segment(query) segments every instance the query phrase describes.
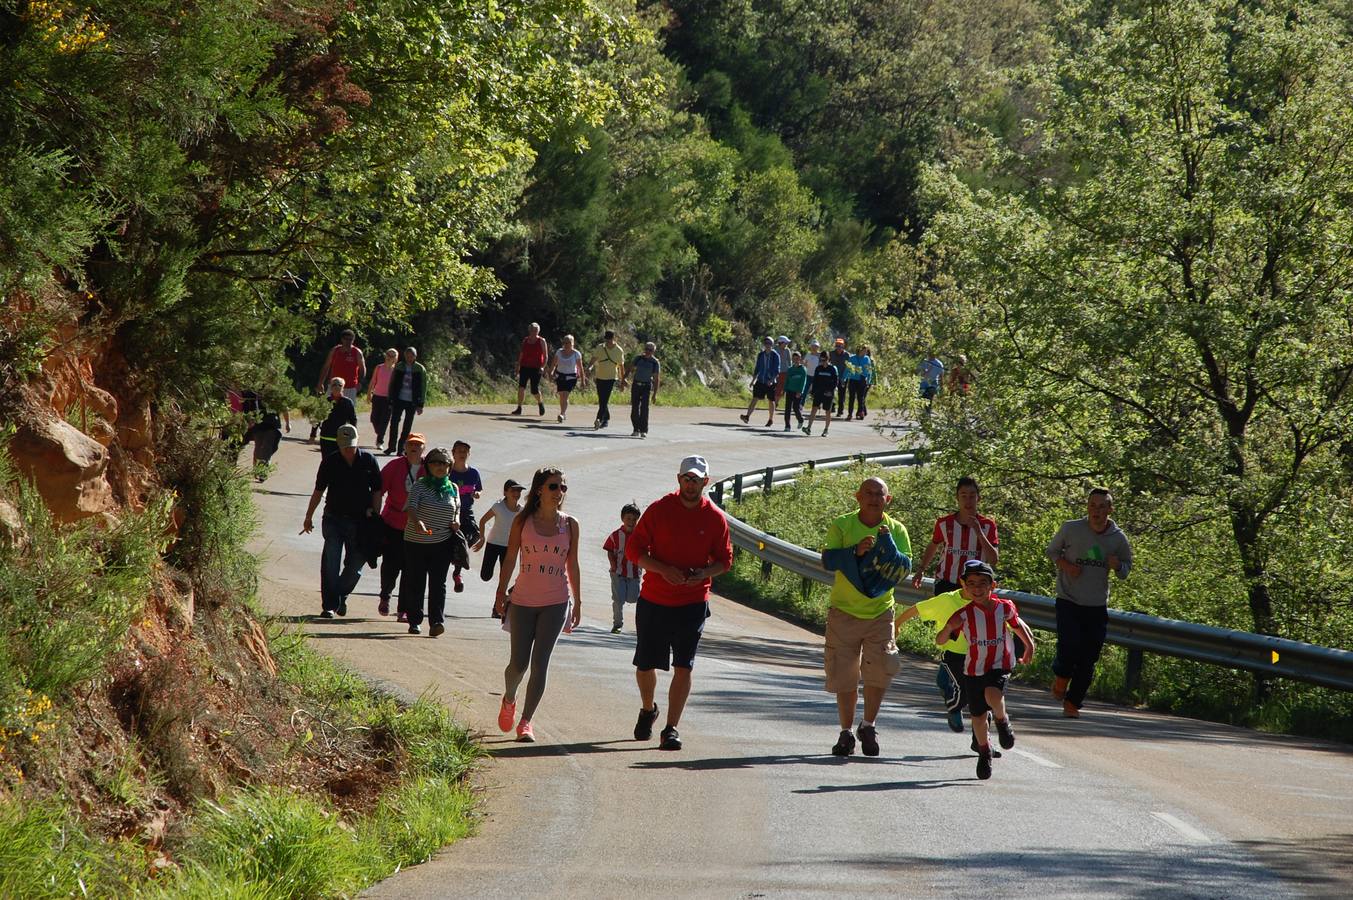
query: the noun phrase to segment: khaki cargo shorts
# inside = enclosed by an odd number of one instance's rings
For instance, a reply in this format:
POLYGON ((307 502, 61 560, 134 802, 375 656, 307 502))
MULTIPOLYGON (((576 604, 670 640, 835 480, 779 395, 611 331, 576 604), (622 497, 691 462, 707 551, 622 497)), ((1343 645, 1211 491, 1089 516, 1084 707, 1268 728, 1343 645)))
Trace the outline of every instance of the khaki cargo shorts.
POLYGON ((873 619, 860 619, 832 607, 828 612, 824 653, 825 689, 833 694, 856 690, 862 678, 866 687, 887 688, 901 668, 901 659, 894 637, 894 610, 890 609, 873 619))

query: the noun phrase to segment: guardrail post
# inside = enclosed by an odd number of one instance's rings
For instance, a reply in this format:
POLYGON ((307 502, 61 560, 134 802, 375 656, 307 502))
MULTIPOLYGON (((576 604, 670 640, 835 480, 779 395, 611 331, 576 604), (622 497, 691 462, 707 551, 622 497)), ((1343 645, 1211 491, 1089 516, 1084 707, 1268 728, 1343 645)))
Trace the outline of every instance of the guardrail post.
POLYGON ((1128 650, 1124 686, 1126 691, 1135 693, 1139 689, 1144 657, 1143 649, 1133 648, 1128 650))
POLYGON ((713 493, 713 502, 718 506, 722 508, 724 504, 723 491, 724 493, 724 484, 723 480, 721 480, 717 482, 716 481, 713 493))
POLYGON ((807 577, 801 578, 801 599, 804 605, 807 605, 811 597, 811 592, 813 581, 807 577))
POLYGON ((739 473, 734 476, 733 489, 733 498, 735 502, 741 502, 742 497, 743 479, 742 473, 739 473))
MULTIPOLYGON (((763 581, 769 581, 771 577, 773 567, 771 561, 763 558, 761 568, 761 577, 763 581)), ((771 532, 766 533, 772 536, 776 535, 771 532)))
POLYGON ((772 491, 774 471, 773 467, 766 467, 763 474, 763 494, 767 495, 772 491))
POLYGON ((805 464, 808 471, 814 471, 816 466, 816 460, 808 460, 805 464))

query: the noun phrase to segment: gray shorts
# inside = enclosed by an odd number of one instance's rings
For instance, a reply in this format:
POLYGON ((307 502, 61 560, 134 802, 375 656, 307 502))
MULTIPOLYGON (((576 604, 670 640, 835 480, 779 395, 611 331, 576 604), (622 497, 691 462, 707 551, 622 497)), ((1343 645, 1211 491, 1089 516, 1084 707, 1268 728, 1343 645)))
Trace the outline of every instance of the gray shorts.
POLYGON ((639 596, 641 577, 628 577, 619 575, 611 572, 611 579, 612 599, 614 603, 636 603, 639 596))

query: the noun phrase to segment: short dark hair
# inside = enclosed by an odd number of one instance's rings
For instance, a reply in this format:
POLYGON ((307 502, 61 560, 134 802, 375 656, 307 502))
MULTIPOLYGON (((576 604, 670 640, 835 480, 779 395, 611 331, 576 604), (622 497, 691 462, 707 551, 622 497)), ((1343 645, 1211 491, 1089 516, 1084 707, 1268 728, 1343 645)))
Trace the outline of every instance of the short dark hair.
POLYGON ((1112 503, 1112 493, 1107 487, 1101 486, 1096 486, 1091 488, 1088 494, 1088 497, 1101 496, 1106 496, 1112 503))
POLYGON ((955 490, 955 493, 965 487, 971 487, 980 495, 981 491, 980 486, 976 479, 970 476, 963 476, 958 479, 955 490))
POLYGON ((451 447, 453 451, 463 446, 467 450, 472 449, 469 443, 463 440, 456 440, 451 447))
POLYGON ((606 330, 603 334, 603 340, 609 340, 613 338, 615 334, 613 330, 606 330))
POLYGON ((340 334, 340 338, 345 337, 353 337, 355 340, 355 332, 351 329, 344 329, 340 334))
POLYGON ((633 500, 622 506, 621 513, 622 518, 627 514, 634 514, 636 517, 641 515, 641 511, 637 503, 633 500))

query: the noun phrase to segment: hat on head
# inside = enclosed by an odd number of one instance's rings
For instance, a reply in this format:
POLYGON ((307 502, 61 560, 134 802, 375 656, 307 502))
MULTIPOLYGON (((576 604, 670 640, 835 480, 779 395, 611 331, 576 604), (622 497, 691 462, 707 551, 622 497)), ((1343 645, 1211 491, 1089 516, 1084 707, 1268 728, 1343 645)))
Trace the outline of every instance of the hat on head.
POLYGON ((336 436, 336 441, 339 448, 349 448, 357 446, 359 436, 357 428, 353 425, 349 424, 343 424, 338 430, 336 436))
POLYGON ((995 573, 993 568, 987 563, 979 559, 970 559, 965 562, 960 576, 960 580, 971 575, 984 575, 993 580, 995 579, 995 573))
POLYGON ((520 483, 510 478, 506 480, 503 490, 506 492, 515 489, 523 489, 524 486, 520 483))
POLYGON ((773 339, 768 335, 762 337, 762 343, 765 344, 773 343, 773 339))
POLYGON ((405 439, 405 443, 406 445, 411 442, 426 446, 427 441, 423 433, 416 432, 411 432, 405 439))
POLYGON ((815 338, 809 341, 809 346, 812 347, 816 346, 821 347, 820 342, 815 338))
POLYGON ((425 465, 436 463, 450 464, 451 460, 450 454, 444 447, 436 447, 424 454, 423 461, 425 465))
POLYGON ((788 344, 792 341, 786 336, 782 335, 777 338, 776 343, 779 344, 788 344))
POLYGON ((678 475, 683 475, 693 473, 703 478, 708 477, 708 464, 704 457, 696 455, 684 458, 680 464, 678 471, 678 475))

